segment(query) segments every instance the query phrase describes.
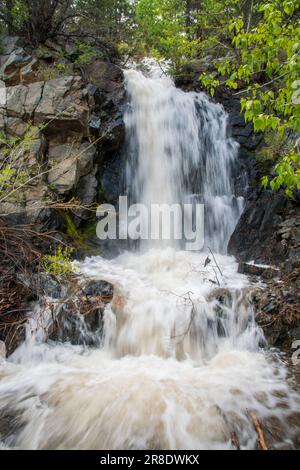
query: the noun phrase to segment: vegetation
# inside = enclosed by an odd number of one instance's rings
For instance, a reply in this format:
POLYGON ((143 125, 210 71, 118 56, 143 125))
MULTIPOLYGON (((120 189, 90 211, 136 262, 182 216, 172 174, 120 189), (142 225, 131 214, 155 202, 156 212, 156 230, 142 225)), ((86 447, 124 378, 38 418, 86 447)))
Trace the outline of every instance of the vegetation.
POLYGON ((61 245, 59 245, 56 250, 54 254, 47 255, 43 257, 43 264, 44 268, 47 273, 56 277, 66 276, 75 272, 78 268, 77 264, 72 262, 72 255, 73 249, 69 247, 64 247, 61 245))
POLYGON ((38 162, 29 164, 25 157, 21 160, 21 157, 24 157, 34 143, 38 137, 42 126, 38 127, 28 123, 23 138, 8 136, 0 132, 0 203, 5 201, 11 196, 15 196, 23 188, 26 181, 36 174, 42 169, 38 162), (20 161, 22 161, 22 165, 20 165, 20 161))

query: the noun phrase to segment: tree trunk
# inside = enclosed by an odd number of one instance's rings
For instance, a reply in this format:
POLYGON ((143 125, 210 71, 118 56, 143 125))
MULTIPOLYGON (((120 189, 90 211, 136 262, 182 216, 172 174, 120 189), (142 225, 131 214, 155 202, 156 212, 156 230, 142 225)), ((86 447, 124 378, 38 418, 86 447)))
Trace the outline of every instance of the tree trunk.
POLYGON ((12 12, 14 5, 15 1, 13 0, 6 0, 5 5, 6 10, 5 15, 7 19, 7 22, 8 34, 11 35, 13 34, 13 17, 12 12))

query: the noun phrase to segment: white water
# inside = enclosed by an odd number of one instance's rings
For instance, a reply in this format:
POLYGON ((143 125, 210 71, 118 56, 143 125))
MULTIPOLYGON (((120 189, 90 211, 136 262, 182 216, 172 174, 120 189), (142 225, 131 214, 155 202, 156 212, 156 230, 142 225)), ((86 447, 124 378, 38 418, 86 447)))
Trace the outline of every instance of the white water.
MULTIPOLYGON (((254 322, 247 277, 237 274, 237 264, 233 258, 217 253, 209 265, 204 267, 207 254, 180 251, 177 246, 159 247, 144 246, 140 252, 125 253, 111 262, 99 257, 87 259, 81 266, 82 274, 94 279, 105 279, 115 285, 114 301, 105 310, 102 348, 95 349, 50 342, 46 345, 35 336, 28 335, 27 342, 20 347, 8 361, 3 361, 0 366, 0 410, 2 446, 29 449, 231 449, 231 434, 235 432, 242 448, 255 448, 257 435, 246 413, 250 410, 265 423, 275 422, 280 431, 279 443, 288 446, 295 432, 288 418, 300 411, 299 402, 287 385, 285 368, 275 356, 259 349, 264 337, 254 322)), ((184 94, 165 79, 147 79, 134 72, 127 72, 127 84, 131 97, 132 110, 128 112, 126 119, 131 157, 129 180, 133 188, 132 197, 144 203, 181 201, 191 193, 186 180, 198 170, 195 185, 214 210, 207 236, 215 251, 224 253, 229 236, 238 217, 232 193, 230 168, 236 157, 234 143, 225 136, 226 116, 221 107, 210 104, 203 95, 184 94), (197 114, 195 104, 200 108, 197 114)))
MULTIPOLYGON (((170 78, 146 78, 140 73, 133 70, 127 72, 127 86, 131 101, 131 106, 125 116, 128 139, 128 153, 130 157, 128 172, 129 191, 133 201, 149 206, 153 204, 182 204, 193 201, 205 203, 206 217, 205 221, 206 237, 206 246, 217 252, 226 253, 227 245, 243 209, 243 198, 236 198, 233 193, 232 171, 237 157, 238 145, 227 134, 227 115, 221 105, 212 104, 203 93, 186 93, 176 88, 170 78)), ((144 242, 143 246, 149 247, 149 243, 144 242)))

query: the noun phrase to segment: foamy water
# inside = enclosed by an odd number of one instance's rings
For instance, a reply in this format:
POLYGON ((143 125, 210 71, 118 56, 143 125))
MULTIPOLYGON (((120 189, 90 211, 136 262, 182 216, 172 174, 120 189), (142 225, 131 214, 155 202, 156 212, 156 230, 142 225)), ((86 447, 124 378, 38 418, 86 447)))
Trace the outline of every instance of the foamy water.
POLYGON ((7 361, 1 363, 0 406, 2 420, 6 415, 9 425, 3 444, 18 448, 31 449, 212 449, 232 448, 231 434, 236 431, 242 448, 254 448, 257 435, 246 413, 250 409, 262 420, 278 419, 281 427, 281 444, 288 444, 296 429, 286 429, 289 417, 299 410, 299 402, 287 384, 285 367, 258 348, 263 336, 255 324, 248 296, 248 283, 246 278, 236 273, 236 262, 231 258, 216 256, 224 277, 219 283, 232 294, 225 304, 209 298, 216 287, 209 281, 215 277, 213 267, 203 268, 205 256, 170 250, 139 255, 126 254, 113 261, 106 261, 100 257, 86 260, 81 269, 84 274, 94 279, 106 279, 114 283, 116 291, 112 305, 106 308, 103 349, 91 349, 68 344, 27 342, 7 361))

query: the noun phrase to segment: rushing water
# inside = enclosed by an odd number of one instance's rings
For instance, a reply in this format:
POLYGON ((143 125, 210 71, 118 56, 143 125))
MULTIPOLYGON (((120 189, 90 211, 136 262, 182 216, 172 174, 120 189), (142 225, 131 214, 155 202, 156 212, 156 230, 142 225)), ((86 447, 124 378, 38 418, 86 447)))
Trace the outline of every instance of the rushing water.
MULTIPOLYGON (((227 245, 243 209, 243 198, 235 198, 233 191, 233 181, 232 174, 237 156, 238 146, 227 134, 227 115, 221 105, 212 104, 203 93, 187 93, 175 88, 170 78, 146 78, 140 73, 133 70, 127 73, 128 90, 130 97, 131 105, 125 116, 127 134, 129 162, 128 175, 128 186, 132 201, 149 206, 153 204, 182 204, 193 201, 205 204, 206 246, 219 253, 226 253, 227 245)), ((149 247, 149 243, 145 242, 143 247, 149 247)))
POLYGON ((285 368, 276 354, 260 349, 264 344, 263 334, 255 323, 251 303, 250 286, 246 277, 237 273, 237 262, 226 254, 226 245, 242 210, 242 201, 234 197, 232 183, 232 172, 237 154, 236 144, 227 136, 227 117, 221 106, 210 103, 203 94, 187 93, 177 90, 168 78, 146 78, 140 73, 130 70, 126 75, 130 106, 126 114, 128 165, 128 188, 132 201, 149 205, 153 203, 182 203, 193 196, 206 203, 206 243, 215 253, 206 266, 207 253, 183 251, 176 243, 143 243, 138 251, 124 253, 116 259, 108 261, 99 256, 87 259, 81 266, 82 274, 92 279, 107 280, 115 286, 114 300, 105 310, 101 349, 54 342, 43 343, 40 335, 28 334, 27 340, 9 360, 0 362, 0 434, 3 447, 33 449, 230 449, 238 440, 241 448, 256 448, 257 434, 247 410, 255 414, 272 433, 274 446, 292 447, 296 431, 292 419, 300 410, 298 399, 287 383, 285 368))

